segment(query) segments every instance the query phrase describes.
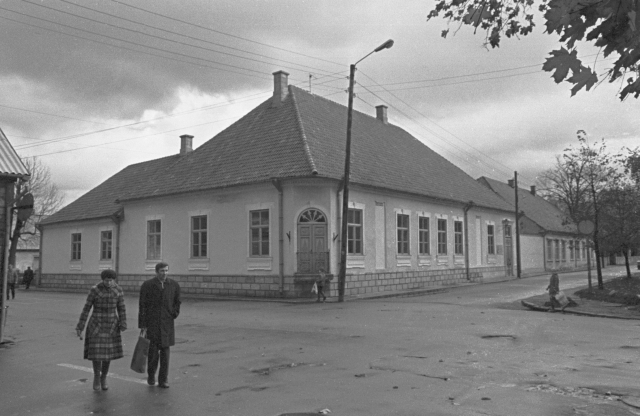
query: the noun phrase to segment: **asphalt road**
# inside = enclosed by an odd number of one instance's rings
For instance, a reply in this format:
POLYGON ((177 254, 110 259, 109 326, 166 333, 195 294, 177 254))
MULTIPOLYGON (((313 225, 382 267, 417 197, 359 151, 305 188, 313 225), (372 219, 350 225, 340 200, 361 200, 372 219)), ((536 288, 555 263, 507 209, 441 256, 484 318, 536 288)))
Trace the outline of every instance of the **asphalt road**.
MULTIPOLYGON (((146 377, 128 369, 137 334, 137 298, 126 298, 129 329, 123 334, 126 358, 112 362, 109 392, 93 392, 90 362, 82 359, 82 344, 73 331, 86 297, 82 294, 20 290, 10 305, 6 330, 8 342, 0 350, 0 415, 205 415, 272 416, 288 414, 317 414, 325 409, 332 415, 495 415, 507 416, 568 415, 640 415, 640 409, 629 406, 640 398, 637 357, 640 346, 639 322, 532 312, 519 305, 519 299, 545 292, 548 275, 498 283, 452 288, 443 293, 411 297, 362 300, 340 303, 298 303, 185 300, 176 328, 177 344, 172 349, 169 390, 146 386, 146 377)), ((586 285, 586 272, 561 276, 561 289, 586 285)), ((618 273, 622 268, 608 268, 606 274, 618 273)))

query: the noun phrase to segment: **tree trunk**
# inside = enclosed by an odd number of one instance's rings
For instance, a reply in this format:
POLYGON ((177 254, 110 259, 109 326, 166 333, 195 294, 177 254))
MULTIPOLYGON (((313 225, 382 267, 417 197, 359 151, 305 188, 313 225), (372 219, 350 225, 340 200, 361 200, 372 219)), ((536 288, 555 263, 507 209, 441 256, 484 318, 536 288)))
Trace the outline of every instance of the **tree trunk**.
POLYGON ((10 239, 9 258, 9 265, 15 265, 16 257, 17 246, 21 236, 21 231, 24 226, 24 222, 16 218, 16 223, 14 228, 10 239))
POLYGON ((625 260, 625 265, 627 274, 627 278, 632 278, 631 273, 629 261, 629 253, 627 249, 623 249, 623 253, 625 260))

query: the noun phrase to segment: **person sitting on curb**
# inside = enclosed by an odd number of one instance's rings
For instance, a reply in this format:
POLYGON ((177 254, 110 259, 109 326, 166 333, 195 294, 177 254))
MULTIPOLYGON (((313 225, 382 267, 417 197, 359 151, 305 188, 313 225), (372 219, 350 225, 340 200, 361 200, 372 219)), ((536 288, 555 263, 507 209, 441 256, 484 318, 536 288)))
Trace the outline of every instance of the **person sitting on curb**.
POLYGON ((555 304, 558 303, 561 307, 561 311, 564 312, 564 310, 569 304, 569 302, 565 295, 560 291, 559 286, 559 277, 557 273, 553 273, 550 278, 550 283, 546 289, 549 293, 550 299, 551 311, 555 311, 555 304), (562 297, 564 301, 559 301, 556 297, 562 297))

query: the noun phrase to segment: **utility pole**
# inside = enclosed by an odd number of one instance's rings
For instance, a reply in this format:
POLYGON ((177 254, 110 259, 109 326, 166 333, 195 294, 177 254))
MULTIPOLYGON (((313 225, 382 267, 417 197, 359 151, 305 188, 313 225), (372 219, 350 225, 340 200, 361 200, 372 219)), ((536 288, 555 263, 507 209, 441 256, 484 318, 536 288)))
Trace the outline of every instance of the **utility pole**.
POLYGON ((343 195, 340 242, 341 246, 340 255, 340 267, 338 279, 338 301, 343 303, 346 283, 347 242, 348 236, 347 232, 349 185, 350 172, 351 144, 352 116, 356 65, 367 57, 374 53, 382 50, 391 48, 395 42, 390 39, 384 43, 355 63, 350 65, 348 108, 347 129, 345 155, 345 167, 343 185, 343 195))
POLYGON ((516 241, 516 251, 517 273, 517 278, 521 278, 521 263, 520 240, 519 220, 520 218, 519 204, 518 189, 518 177, 517 171, 514 172, 515 202, 516 224, 515 223, 516 241))

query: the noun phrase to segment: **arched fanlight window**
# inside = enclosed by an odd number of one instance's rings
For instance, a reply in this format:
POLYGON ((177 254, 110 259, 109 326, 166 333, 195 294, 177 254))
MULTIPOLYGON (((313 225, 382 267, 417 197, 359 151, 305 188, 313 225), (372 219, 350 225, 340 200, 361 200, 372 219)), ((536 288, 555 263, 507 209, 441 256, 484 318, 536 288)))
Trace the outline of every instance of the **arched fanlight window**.
POLYGON ((326 223, 326 218, 324 214, 320 211, 316 209, 309 209, 300 214, 299 223, 312 223, 310 222, 319 223, 326 223))

